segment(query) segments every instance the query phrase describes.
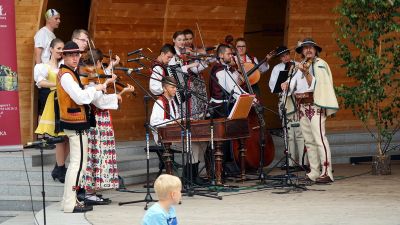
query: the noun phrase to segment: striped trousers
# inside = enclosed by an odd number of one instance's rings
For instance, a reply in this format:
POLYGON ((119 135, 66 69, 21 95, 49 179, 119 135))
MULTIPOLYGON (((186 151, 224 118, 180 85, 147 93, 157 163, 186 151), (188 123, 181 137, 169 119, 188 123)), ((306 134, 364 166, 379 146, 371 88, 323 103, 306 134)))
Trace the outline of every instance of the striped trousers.
POLYGON ((329 176, 333 182, 333 179, 331 157, 331 153, 328 141, 326 137, 325 125, 326 117, 326 112, 323 108, 316 106, 311 103, 306 103, 304 104, 300 104, 299 111, 300 125, 304 139, 311 171, 307 175, 311 180, 315 181, 318 177, 323 176, 329 176))

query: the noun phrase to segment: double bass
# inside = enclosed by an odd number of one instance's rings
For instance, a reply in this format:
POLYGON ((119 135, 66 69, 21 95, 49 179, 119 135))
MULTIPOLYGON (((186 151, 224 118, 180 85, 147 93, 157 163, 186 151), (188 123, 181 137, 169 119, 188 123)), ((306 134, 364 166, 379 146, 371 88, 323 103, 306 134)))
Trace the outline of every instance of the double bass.
MULTIPOLYGON (((250 137, 246 141, 246 154, 245 161, 246 169, 251 170, 257 170, 261 176, 263 167, 267 166, 273 161, 275 154, 275 149, 271 134, 265 128, 265 122, 263 114, 263 106, 256 104, 252 107, 248 117, 248 121, 250 132, 250 137)), ((238 57, 239 68, 242 72, 245 83, 249 93, 254 94, 251 84, 248 78, 248 74, 243 66, 240 57, 238 57)), ((234 140, 233 145, 233 151, 236 162, 239 162, 240 155, 239 148, 239 142, 234 140)), ((233 46, 232 50, 233 48, 237 53, 237 51, 233 46)))

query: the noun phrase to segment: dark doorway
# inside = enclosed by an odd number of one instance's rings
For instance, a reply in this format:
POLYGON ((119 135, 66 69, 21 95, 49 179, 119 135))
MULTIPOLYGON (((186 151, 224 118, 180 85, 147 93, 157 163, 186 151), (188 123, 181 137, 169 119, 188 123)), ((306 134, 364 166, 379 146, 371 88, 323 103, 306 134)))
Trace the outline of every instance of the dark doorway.
POLYGON ((70 0, 66 1, 54 0, 48 0, 47 9, 52 8, 57 10, 61 15, 61 23, 59 28, 55 30, 55 35, 59 38, 65 42, 70 41, 73 30, 78 29, 84 29, 88 30, 88 23, 90 11, 91 0, 70 0))
MULTIPOLYGON (((245 23, 244 37, 247 41, 248 50, 250 54, 255 56, 260 60, 264 58, 271 51, 280 45, 284 45, 285 27, 287 0, 272 0, 268 1, 248 0, 245 23)), ((265 116, 267 124, 267 128, 278 128, 282 126, 278 115, 276 114, 278 111, 278 98, 276 94, 272 94, 268 85, 271 72, 274 66, 279 63, 279 59, 272 59, 269 63, 270 68, 266 74, 263 74, 258 84, 261 90, 262 101, 264 106, 276 113, 273 113, 268 110, 265 111, 265 116)))

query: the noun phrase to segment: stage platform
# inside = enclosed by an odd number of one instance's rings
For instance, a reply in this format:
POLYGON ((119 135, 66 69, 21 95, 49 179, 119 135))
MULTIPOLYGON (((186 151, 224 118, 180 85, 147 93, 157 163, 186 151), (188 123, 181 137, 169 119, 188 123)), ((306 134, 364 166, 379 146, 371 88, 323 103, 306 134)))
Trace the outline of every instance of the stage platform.
MULTIPOLYGON (((315 224, 352 224, 375 225, 379 224, 392 225, 398 225, 400 212, 400 163, 392 160, 392 176, 374 176, 369 174, 371 164, 365 163, 357 165, 334 165, 336 181, 330 185, 317 185, 307 186, 308 191, 301 191, 297 190, 291 191, 287 188, 265 188, 260 190, 258 186, 250 187, 256 183, 248 181, 243 184, 231 183, 230 184, 242 186, 241 190, 227 189, 219 193, 223 200, 218 200, 200 196, 190 197, 183 197, 181 205, 176 206, 179 224, 201 225, 264 224, 306 225, 315 224)), ((96 225, 139 224, 145 212, 143 203, 119 206, 118 202, 144 199, 145 193, 125 193, 114 191, 107 191, 102 193, 113 200, 113 204, 106 206, 96 206, 93 211, 83 214, 64 214, 60 209, 59 202, 47 207, 47 224, 56 225, 68 224, 81 225, 91 224, 96 225)), ((32 224, 33 220, 32 214, 25 214, 23 219, 21 216, 6 221, 3 225, 15 225, 32 224)), ((38 223, 43 224, 42 211, 37 214, 38 223)), ((134 190, 144 190, 141 186, 135 185, 128 188, 134 190)), ((271 174, 283 174, 283 171, 276 169, 271 174)), ((300 172, 298 176, 304 176, 300 172)), ((151 195, 156 198, 155 194, 151 195)))

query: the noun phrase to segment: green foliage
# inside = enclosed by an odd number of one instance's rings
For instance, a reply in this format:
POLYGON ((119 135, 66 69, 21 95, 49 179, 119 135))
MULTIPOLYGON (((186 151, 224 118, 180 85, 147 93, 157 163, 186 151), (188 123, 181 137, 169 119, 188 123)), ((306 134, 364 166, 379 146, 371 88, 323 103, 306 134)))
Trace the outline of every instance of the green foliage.
POLYGON ((337 54, 343 61, 342 67, 346 68, 348 77, 357 84, 355 85, 342 85, 336 88, 338 94, 345 107, 351 109, 354 115, 359 118, 374 137, 378 144, 378 151, 379 155, 384 155, 388 149, 393 136, 400 128, 400 44, 399 40, 400 26, 400 0, 342 0, 336 10, 339 16, 336 22, 338 33, 336 41, 340 49, 337 54), (371 121, 373 122, 373 127, 370 127, 371 121))

